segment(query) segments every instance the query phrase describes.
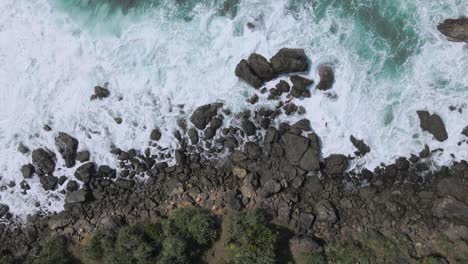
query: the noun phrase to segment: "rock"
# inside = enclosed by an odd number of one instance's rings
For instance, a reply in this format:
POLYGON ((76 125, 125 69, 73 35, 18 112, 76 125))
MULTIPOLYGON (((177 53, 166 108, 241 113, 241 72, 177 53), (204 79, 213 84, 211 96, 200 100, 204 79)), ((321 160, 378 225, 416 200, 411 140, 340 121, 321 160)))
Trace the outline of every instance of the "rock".
POLYGON ((187 161, 186 155, 180 150, 176 150, 175 152, 175 156, 176 164, 184 166, 186 163, 186 159, 187 161))
POLYGON ((117 118, 114 118, 114 120, 116 123, 117 124, 122 124, 123 120, 123 119, 119 117, 115 117, 117 118))
POLYGON ((190 128, 187 133, 192 145, 196 145, 199 142, 199 138, 197 130, 194 128, 190 128))
POLYGON ((333 69, 331 66, 327 65, 321 65, 318 70, 320 78, 320 81, 316 87, 317 89, 322 90, 328 90, 332 88, 334 81, 334 74, 333 69))
POLYGON ((190 120, 194 125, 197 129, 204 130, 208 124, 217 113, 218 108, 219 108, 223 105, 221 104, 208 104, 199 107, 195 110, 190 118, 190 120))
POLYGON ((308 132, 306 131, 310 131, 312 130, 310 122, 308 119, 302 119, 298 121, 293 125, 296 127, 300 128, 302 130, 308 132))
POLYGON ((249 56, 249 57, 247 61, 250 66, 257 76, 261 78, 262 81, 266 82, 271 80, 276 77, 275 73, 270 63, 266 58, 261 55, 254 53, 249 56))
POLYGON ((345 172, 348 166, 348 161, 347 157, 341 154, 333 154, 324 159, 325 163, 325 172, 329 175, 339 174, 345 172))
POLYGON ((430 156, 430 150, 428 146, 426 145, 425 145, 423 150, 419 153, 419 157, 422 158, 426 158, 430 156))
POLYGON ((79 187, 77 182, 73 180, 71 180, 67 183, 66 188, 66 189, 68 192, 72 192, 78 190, 79 187))
POLYGON ((212 119, 210 123, 210 127, 211 127, 216 130, 219 130, 217 129, 221 128, 223 121, 222 119, 216 117, 212 119))
POLYGON ((226 205, 230 208, 234 210, 239 210, 242 208, 242 204, 238 197, 237 196, 237 191, 235 190, 229 190, 231 191, 227 191, 225 195, 226 205))
POLYGON ((293 134, 288 132, 283 135, 282 138, 284 150, 285 150, 286 158, 290 163, 294 165, 298 165, 305 152, 307 151, 309 145, 309 141, 308 139, 298 135, 293 134))
POLYGON ((277 130, 273 127, 269 127, 266 131, 264 142, 265 144, 269 144, 274 142, 276 140, 277 134, 277 130))
POLYGON ((155 128, 157 129, 153 129, 150 135, 150 140, 157 141, 159 141, 160 140, 162 135, 159 129, 155 128))
POLYGON ((358 150, 357 155, 362 156, 363 156, 370 152, 370 148, 369 146, 365 144, 363 140, 356 139, 352 134, 350 137, 350 139, 352 143, 358 150))
POLYGON ((47 222, 49 228, 52 230, 64 229, 66 227, 71 224, 73 219, 67 215, 65 214, 57 214, 59 215, 54 215, 50 217, 50 218, 47 222))
POLYGON ((62 132, 61 131, 55 139, 55 143, 57 148, 59 152, 62 156, 65 161, 66 166, 69 168, 73 167, 75 164, 75 160, 77 155, 78 141, 78 140, 71 136, 65 133, 62 132))
POLYGON ((77 153, 76 160, 81 162, 81 163, 89 161, 90 156, 90 152, 86 150, 78 152, 77 153))
POLYGON ((134 181, 124 179, 120 178, 115 181, 115 184, 121 188, 129 190, 134 186, 134 181))
POLYGON ((308 70, 308 64, 307 57, 303 49, 295 49, 283 48, 270 59, 271 64, 276 74, 284 74, 296 72, 304 72, 308 70))
POLYGON ((299 232, 302 233, 310 229, 314 223, 315 217, 313 214, 309 213, 301 213, 299 217, 298 226, 299 232))
POLYGON ((307 171, 315 171, 320 169, 320 148, 316 149, 310 146, 306 151, 300 160, 299 165, 299 167, 307 171))
POLYGON ((253 160, 257 158, 261 155, 262 150, 258 145, 253 142, 247 142, 245 145, 245 152, 246 152, 249 159, 253 160))
POLYGON ((60 176, 58 179, 58 183, 60 186, 63 185, 68 178, 67 176, 60 176))
POLYGON ((236 65, 235 74, 236 76, 243 80, 250 85, 255 88, 259 88, 263 85, 263 81, 262 80, 255 72, 251 67, 246 60, 241 60, 237 66, 236 65))
POLYGON ((254 124, 249 120, 243 120, 241 125, 243 130, 247 136, 254 136, 255 134, 256 128, 254 124))
POLYGON ((108 85, 105 85, 105 87, 97 86, 94 87, 95 97, 99 99, 103 99, 109 96, 110 95, 110 91, 106 88, 104 88, 108 85))
POLYGON ((90 198, 90 196, 88 192, 84 190, 79 190, 71 192, 70 192, 66 194, 65 199, 65 204, 83 203, 84 202, 88 201, 90 198))
POLYGON ((124 223, 121 217, 120 216, 112 215, 114 216, 109 216, 102 219, 100 223, 100 224, 104 230, 114 230, 118 228, 119 227, 124 225, 124 223))
POLYGON ((431 114, 427 111, 417 111, 420 121, 420 126, 423 131, 427 131, 433 135, 438 141, 444 141, 449 138, 444 124, 442 120, 439 115, 435 114, 431 114))
POLYGON ((26 164, 21 167, 21 172, 24 178, 31 178, 33 175, 35 171, 35 169, 33 165, 31 164, 26 164))
POLYGON ((289 83, 283 80, 282 80, 275 86, 276 88, 276 90, 282 93, 286 93, 290 92, 290 88, 291 90, 289 83))
POLYGON ((247 174, 247 172, 244 168, 237 166, 235 166, 232 171, 234 175, 238 177, 239 178, 243 179, 247 174))
POLYGON ((4 217, 9 211, 9 206, 4 204, 0 204, 0 218, 4 217))
POLYGON ((447 19, 445 20, 437 26, 437 28, 442 34, 446 36, 449 41, 458 42, 464 42, 468 43, 468 18, 462 18, 458 19, 447 19))
POLYGON ((441 198, 436 200, 432 208, 432 211, 435 216, 439 218, 444 218, 450 221, 463 225, 468 225, 468 206, 452 197, 448 196, 448 197, 441 198))
POLYGON ((322 222, 333 224, 337 222, 338 218, 337 213, 336 215, 335 209, 333 205, 330 201, 326 200, 322 200, 316 204, 315 209, 317 217, 317 221, 322 222))
POLYGON ((291 92, 291 95, 296 98, 299 98, 303 96, 305 97, 309 97, 310 92, 308 91, 307 87, 314 83, 313 82, 313 81, 309 79, 296 75, 294 75, 290 77, 290 78, 293 84, 291 92))
POLYGON ((31 189, 29 184, 28 184, 26 180, 24 180, 20 182, 20 188, 25 191, 29 190, 31 189))
POLYGON ((29 153, 30 149, 29 151, 29 148, 22 143, 19 143, 18 147, 18 151, 22 154, 26 154, 29 153))
POLYGON ((46 149, 40 148, 35 150, 32 153, 32 162, 35 167, 36 172, 40 175, 48 174, 52 174, 55 168, 56 162, 55 164, 54 155, 49 151, 44 150, 46 149))
POLYGON ((54 176, 43 176, 41 177, 40 178, 40 182, 42 185, 44 189, 44 190, 48 191, 49 190, 54 190, 57 185, 58 181, 58 178, 54 176))
POLYGON ((322 252, 323 250, 321 246, 314 240, 309 236, 305 236, 299 235, 292 238, 291 238, 289 242, 289 246, 291 253, 295 256, 300 256, 303 254, 317 254, 322 252))
POLYGON ((257 94, 252 95, 249 99, 248 97, 247 101, 248 103, 252 104, 256 104, 259 100, 259 98, 257 94))
POLYGON ((88 162, 78 167, 74 174, 75 177, 80 181, 85 182, 83 183, 88 183, 93 176, 95 175, 96 171, 96 164, 93 162, 88 162))
POLYGON ((265 185, 262 190, 263 194, 263 197, 267 197, 266 198, 278 193, 281 191, 281 185, 278 181, 274 179, 270 179, 265 185))
POLYGON ((462 134, 467 137, 468 137, 468 125, 463 129, 462 134))
POLYGON ((405 171, 409 169, 410 165, 409 161, 404 157, 399 157, 395 162, 395 164, 400 171, 405 171))
POLYGON ((48 125, 44 125, 43 128, 46 132, 48 132, 52 131, 52 128, 48 125))

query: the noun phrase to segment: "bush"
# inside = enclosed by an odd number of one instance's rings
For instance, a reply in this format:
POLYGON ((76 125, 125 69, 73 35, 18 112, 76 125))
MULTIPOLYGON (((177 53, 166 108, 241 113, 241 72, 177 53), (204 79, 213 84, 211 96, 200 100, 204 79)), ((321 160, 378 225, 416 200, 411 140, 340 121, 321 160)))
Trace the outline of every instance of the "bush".
POLYGON ((377 263, 375 257, 370 249, 366 247, 357 241, 345 241, 325 246, 325 251, 328 261, 332 263, 349 264, 353 264, 357 263, 364 264, 370 264, 377 263))
POLYGON ((209 211, 199 209, 191 208, 179 208, 174 211, 171 220, 175 228, 177 228, 182 236, 190 240, 198 246, 209 247, 217 237, 217 228, 216 223, 214 218, 209 211))
POLYGON ((276 252, 278 240, 278 236, 270 226, 267 215, 261 211, 256 211, 252 212, 242 212, 237 214, 232 217, 230 225, 229 251, 230 250, 229 262, 234 264, 241 263, 252 263, 267 264, 276 262, 276 252))
POLYGON ((13 264, 17 263, 13 255, 10 251, 1 251, 0 254, 0 264, 13 264))
POLYGON ((306 254, 301 256, 296 260, 296 264, 327 264, 327 262, 325 256, 321 254, 306 254))
POLYGON ((34 264, 48 264, 52 263, 57 264, 68 264, 72 262, 71 256, 67 250, 66 245, 67 245, 67 241, 64 236, 54 235, 48 239, 42 244, 40 253, 33 261, 34 264))
POLYGON ((188 249, 188 245, 185 239, 175 236, 171 236, 173 237, 168 237, 164 240, 163 245, 163 249, 160 255, 160 259, 159 259, 158 263, 163 264, 188 264, 192 263, 191 259, 191 255, 188 249))

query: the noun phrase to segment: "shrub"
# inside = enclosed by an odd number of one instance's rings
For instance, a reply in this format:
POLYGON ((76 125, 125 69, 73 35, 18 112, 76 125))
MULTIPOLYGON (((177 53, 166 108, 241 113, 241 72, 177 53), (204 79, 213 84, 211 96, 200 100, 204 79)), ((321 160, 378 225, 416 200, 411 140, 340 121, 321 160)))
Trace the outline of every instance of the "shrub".
POLYGON ((0 254, 0 264, 13 264, 17 263, 13 255, 10 251, 1 251, 0 254))
POLYGON ((325 247, 325 251, 328 261, 332 263, 349 264, 353 264, 357 263, 364 264, 370 264, 377 263, 375 258, 371 250, 363 245, 357 241, 351 240, 353 241, 336 242, 338 243, 328 245, 325 247))
POLYGON ((276 256, 275 252, 278 241, 278 236, 269 225, 268 217, 261 211, 256 211, 252 212, 242 212, 237 214, 232 217, 230 225, 229 251, 230 250, 229 262, 234 264, 241 263, 252 263, 267 264, 276 262, 276 256))
POLYGON ((306 254, 301 256, 296 260, 296 264, 327 264, 327 262, 325 256, 321 254, 306 254))
POLYGON ((162 249, 158 263, 163 264, 188 264, 192 263, 191 258, 186 240, 176 236, 167 237, 163 242, 162 249))
POLYGON ((105 232, 101 230, 97 232, 91 239, 88 244, 84 247, 83 252, 83 256, 87 259, 97 261, 103 259, 108 251, 114 247, 115 240, 117 235, 112 231, 105 232))
POLYGON ((174 211, 171 220, 175 228, 179 230, 180 234, 195 243, 199 246, 205 247, 209 247, 217 237, 217 228, 216 223, 214 218, 209 211, 199 209, 191 208, 179 208, 174 211))
POLYGON ((66 246, 67 242, 64 236, 54 235, 48 239, 42 244, 40 253, 33 261, 34 264, 48 264, 52 263, 57 264, 67 264, 72 262, 71 256, 67 250, 66 246))

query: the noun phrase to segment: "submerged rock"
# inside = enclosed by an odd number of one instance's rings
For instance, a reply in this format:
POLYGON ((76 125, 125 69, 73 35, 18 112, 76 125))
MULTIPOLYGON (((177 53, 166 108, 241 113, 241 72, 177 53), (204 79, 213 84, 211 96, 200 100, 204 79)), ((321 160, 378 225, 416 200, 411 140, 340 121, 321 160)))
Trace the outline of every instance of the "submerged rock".
POLYGON ((249 84, 255 88, 259 88, 263 85, 263 81, 262 80, 256 73, 248 63, 246 60, 241 60, 237 66, 236 67, 235 71, 235 75, 249 84))
POLYGON ((437 28, 442 34, 446 36, 449 41, 460 42, 464 42, 468 43, 468 18, 462 18, 458 19, 447 19, 445 20, 437 26, 437 28))
POLYGON ((327 65, 321 65, 318 70, 320 78, 320 81, 317 86, 317 89, 322 90, 328 90, 332 88, 334 81, 334 74, 333 69, 331 66, 327 65))
POLYGON ((352 143, 358 150, 357 155, 363 156, 370 152, 370 148, 369 146, 365 144, 363 140, 356 139, 352 134, 350 137, 350 139, 352 143))
POLYGON ((78 140, 71 136, 65 133, 61 132, 60 132, 58 136, 55 138, 55 143, 57 148, 59 152, 62 156, 65 161, 66 166, 69 168, 73 167, 75 164, 75 160, 77 155, 78 141, 78 140))
POLYGON ((297 72, 304 72, 308 70, 308 64, 307 57, 303 49, 297 49, 283 48, 270 59, 272 67, 277 74, 283 74, 297 72))
POLYGON ((468 126, 466 126, 462 131, 461 133, 465 136, 468 137, 468 126))
POLYGON ((217 111, 222 105, 223 104, 216 103, 214 104, 210 104, 204 105, 199 107, 195 110, 190 118, 190 120, 194 125, 197 129, 204 130, 210 121, 217 115, 217 111))
POLYGON ((102 99, 106 98, 110 95, 110 91, 107 88, 107 84, 103 87, 99 86, 95 86, 94 89, 94 93, 95 91, 94 97, 92 97, 92 99, 96 98, 98 99, 102 99))
POLYGON ((427 131, 433 135, 438 141, 444 141, 449 138, 446 130, 445 125, 439 115, 435 114, 431 114, 427 111, 417 111, 420 121, 420 126, 422 130, 427 131))
POLYGON ((154 141, 158 141, 160 140, 162 135, 159 129, 153 129, 150 135, 150 139, 154 141))

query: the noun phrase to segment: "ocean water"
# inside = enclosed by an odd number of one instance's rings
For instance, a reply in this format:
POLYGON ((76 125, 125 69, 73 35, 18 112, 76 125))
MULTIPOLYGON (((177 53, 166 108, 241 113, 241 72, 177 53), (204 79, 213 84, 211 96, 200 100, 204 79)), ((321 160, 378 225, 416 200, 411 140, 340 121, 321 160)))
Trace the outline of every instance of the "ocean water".
MULTIPOLYGON (((466 44, 448 42, 435 28, 443 19, 468 15, 468 6, 464 0, 431 1, 423 0, 333 0, 235 0, 231 1, 159 0, 100 0, 1 0, 0 8, 0 187, 14 180, 16 187, 0 192, 0 202, 9 205, 13 213, 23 216, 40 209, 56 212, 63 209, 63 194, 43 191, 37 178, 28 181, 32 188, 27 194, 20 194, 19 184, 22 180, 20 165, 30 162, 30 156, 20 154, 17 150, 20 141, 31 149, 47 146, 55 151, 54 138, 59 131, 67 132, 80 140, 79 150, 90 150, 92 159, 101 164, 115 165, 117 161, 108 153, 112 144, 124 148, 146 149, 151 129, 159 126, 163 132, 162 146, 177 147, 172 134, 178 118, 185 118, 199 105, 216 101, 222 102, 235 111, 248 107, 245 100, 254 91, 235 77, 234 70, 239 60, 254 52, 270 57, 283 47, 304 48, 311 61, 311 71, 306 75, 318 81, 317 65, 331 63, 335 69, 336 81, 330 95, 313 89, 312 97, 296 102, 305 107, 313 128, 322 139, 324 156, 333 153, 351 154, 355 150, 348 138, 353 135, 369 144, 372 150, 365 158, 354 161, 352 165, 373 168, 382 162, 388 163, 399 157, 419 152, 426 143, 431 149, 444 148, 444 153, 434 156, 434 166, 448 165, 455 160, 468 158, 467 144, 456 145, 463 138, 460 133, 468 120, 468 48, 466 44), (447 125, 449 139, 442 143, 434 141, 431 135, 420 130, 416 111, 422 109, 438 113, 447 125), (89 101, 94 87, 108 82, 112 97, 103 100, 89 101), (42 130, 45 123, 52 127, 52 133, 42 130), (451 105, 462 108, 462 112, 448 110, 451 105), (114 117, 124 118, 120 126, 114 122, 114 117), (247 28, 247 22, 256 25, 254 29, 247 28)), ((73 169, 64 169, 62 160, 58 159, 56 176, 66 175, 73 179, 73 169)), ((272 105, 263 98, 256 107, 272 105)))

